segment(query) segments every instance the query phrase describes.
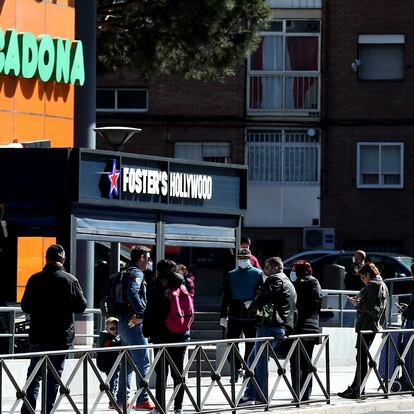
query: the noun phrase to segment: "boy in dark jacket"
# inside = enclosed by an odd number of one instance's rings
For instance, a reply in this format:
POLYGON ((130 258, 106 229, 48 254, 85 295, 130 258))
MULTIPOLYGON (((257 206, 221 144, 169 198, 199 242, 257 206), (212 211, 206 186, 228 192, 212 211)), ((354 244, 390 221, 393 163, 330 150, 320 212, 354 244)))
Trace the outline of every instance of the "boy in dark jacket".
MULTIPOLYGON (((118 326, 119 320, 114 317, 108 317, 105 322, 105 330, 100 332, 98 346, 100 348, 121 346, 122 344, 120 336, 118 334, 118 326)), ((108 376, 115 363, 118 354, 115 350, 114 352, 98 352, 96 359, 98 368, 108 376)), ((119 379, 119 367, 118 367, 110 380, 110 391, 115 398, 119 379)), ((114 409, 115 405, 110 400, 109 405, 109 409, 114 409)))

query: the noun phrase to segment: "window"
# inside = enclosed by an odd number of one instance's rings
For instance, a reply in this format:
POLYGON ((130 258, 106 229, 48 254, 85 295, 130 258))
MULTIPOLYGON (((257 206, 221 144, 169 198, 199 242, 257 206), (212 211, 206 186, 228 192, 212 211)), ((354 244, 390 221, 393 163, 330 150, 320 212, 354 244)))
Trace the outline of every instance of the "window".
POLYGON ((97 111, 104 112, 112 112, 116 111, 127 112, 146 112, 148 109, 148 91, 145 89, 114 89, 98 88, 96 95, 96 103, 97 111))
POLYGON ((50 140, 35 140, 37 141, 32 141, 22 142, 23 149, 24 148, 50 148, 51 144, 50 140))
POLYGON ((222 163, 230 163, 230 147, 228 143, 215 143, 211 142, 207 143, 193 142, 175 142, 175 158, 180 158, 190 160, 204 161, 222 163))
POLYGON ((405 35, 393 34, 395 35, 359 35, 358 39, 359 47, 359 58, 360 62, 359 71, 359 78, 362 80, 401 80, 404 76, 404 51, 405 35))
POLYGON ((319 115, 320 79, 320 20, 282 20, 269 22, 267 30, 261 33, 261 40, 257 49, 250 57, 248 63, 248 114, 290 113, 297 115, 319 115))
POLYGON ((362 188, 403 188, 403 155, 404 145, 401 143, 358 143, 357 152, 357 187, 362 188))
POLYGON ((319 183, 319 169, 320 147, 319 131, 313 129, 305 130, 273 130, 275 129, 263 130, 253 129, 247 131, 247 162, 249 169, 249 181, 255 183, 319 183))

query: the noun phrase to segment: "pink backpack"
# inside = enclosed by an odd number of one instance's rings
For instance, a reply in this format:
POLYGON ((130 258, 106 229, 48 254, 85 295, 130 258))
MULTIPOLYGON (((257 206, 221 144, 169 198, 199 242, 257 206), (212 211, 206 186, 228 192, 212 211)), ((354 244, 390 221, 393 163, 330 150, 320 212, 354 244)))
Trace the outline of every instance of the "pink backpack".
POLYGON ((166 321, 166 326, 171 332, 183 334, 189 330, 194 319, 194 304, 191 296, 184 285, 181 285, 178 289, 170 288, 168 291, 168 296, 170 300, 170 309, 166 321))

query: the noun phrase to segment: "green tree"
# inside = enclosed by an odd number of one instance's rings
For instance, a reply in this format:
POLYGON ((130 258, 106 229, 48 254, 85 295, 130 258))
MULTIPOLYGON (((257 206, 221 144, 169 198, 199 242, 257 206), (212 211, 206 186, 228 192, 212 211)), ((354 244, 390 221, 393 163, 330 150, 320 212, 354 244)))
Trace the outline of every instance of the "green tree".
POLYGON ((201 79, 218 79, 234 73, 234 69, 257 45, 259 38, 258 32, 264 28, 270 12, 265 0, 98 0, 98 35, 97 39, 98 53, 98 69, 111 68, 115 70, 120 67, 131 65, 137 67, 144 76, 149 77, 156 74, 180 73, 190 78, 201 79))

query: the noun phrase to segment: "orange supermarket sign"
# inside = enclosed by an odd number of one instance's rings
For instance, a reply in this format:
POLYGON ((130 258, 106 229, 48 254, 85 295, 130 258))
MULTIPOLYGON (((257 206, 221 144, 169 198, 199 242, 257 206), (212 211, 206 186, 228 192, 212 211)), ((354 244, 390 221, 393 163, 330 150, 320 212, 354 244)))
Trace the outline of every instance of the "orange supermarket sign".
POLYGON ((26 78, 37 78, 45 82, 52 81, 61 82, 69 84, 84 85, 85 77, 83 46, 81 41, 65 39, 57 37, 53 38, 46 34, 35 37, 34 33, 28 32, 19 33, 14 29, 8 29, 4 32, 0 27, 0 74, 19 76, 26 78))

